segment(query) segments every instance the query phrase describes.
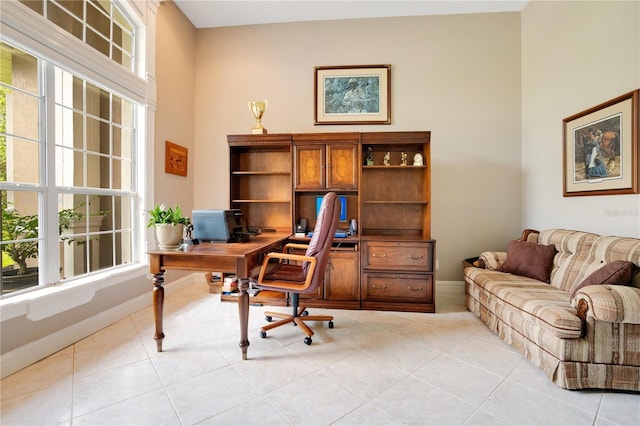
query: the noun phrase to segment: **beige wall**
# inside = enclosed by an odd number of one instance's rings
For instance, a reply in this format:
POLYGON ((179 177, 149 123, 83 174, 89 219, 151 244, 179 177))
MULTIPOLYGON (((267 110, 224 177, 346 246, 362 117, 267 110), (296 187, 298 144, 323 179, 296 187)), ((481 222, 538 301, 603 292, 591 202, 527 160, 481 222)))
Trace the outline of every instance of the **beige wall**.
POLYGON ((194 75, 195 53, 195 29, 173 2, 162 2, 157 11, 156 54, 157 104, 155 120, 154 159, 153 181, 154 189, 152 203, 171 205, 180 205, 188 216, 193 208, 194 190, 194 94, 195 90, 194 75), (187 177, 164 173, 166 140, 188 148, 188 166, 187 177))
POLYGON ((521 151, 520 94, 520 13, 397 18, 278 24, 197 30, 196 39, 195 95, 194 206, 200 208, 224 208, 228 206, 229 191, 227 134, 249 133, 255 121, 247 108, 247 101, 268 99, 270 103, 262 122, 270 133, 309 132, 428 130, 432 131, 432 237, 437 240, 438 280, 461 280, 461 260, 485 249, 502 247, 520 232, 521 151), (314 66, 390 63, 392 91, 392 125, 313 126, 313 88, 314 66))
POLYGON ((523 227, 542 229, 553 227, 580 229, 602 234, 640 237, 640 195, 562 197, 562 119, 634 90, 640 88, 640 1, 564 2, 532 1, 522 10, 522 63, 523 159, 522 163, 523 227))

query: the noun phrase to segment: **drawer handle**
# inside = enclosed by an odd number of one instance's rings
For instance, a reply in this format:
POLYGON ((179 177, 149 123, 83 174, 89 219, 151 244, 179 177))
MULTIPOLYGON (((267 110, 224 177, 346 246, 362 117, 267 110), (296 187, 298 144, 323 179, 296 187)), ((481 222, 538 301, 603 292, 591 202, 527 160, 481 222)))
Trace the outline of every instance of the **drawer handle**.
POLYGON ((382 287, 379 287, 374 284, 373 283, 372 288, 379 289, 377 288, 386 289, 386 285, 382 285, 382 287))
POLYGON ((422 287, 421 286, 416 289, 411 286, 408 286, 408 289, 411 291, 415 291, 413 292, 420 291, 422 290, 422 287))
POLYGON ((416 256, 412 254, 410 254, 409 257, 410 259, 419 260, 417 259, 421 259, 424 257, 421 255, 416 256))
POLYGON ((375 253, 374 254, 373 252, 372 257, 376 257, 385 258, 388 256, 384 253, 383 253, 379 255, 375 253))

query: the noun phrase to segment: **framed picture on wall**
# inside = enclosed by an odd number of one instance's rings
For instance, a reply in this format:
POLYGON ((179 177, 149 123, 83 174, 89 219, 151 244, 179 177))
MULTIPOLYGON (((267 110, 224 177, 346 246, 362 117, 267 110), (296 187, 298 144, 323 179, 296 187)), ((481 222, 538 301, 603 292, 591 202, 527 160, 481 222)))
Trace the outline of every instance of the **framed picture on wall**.
POLYGON ((638 194, 640 185, 638 170, 640 161, 638 123, 640 119, 639 106, 640 90, 635 90, 567 118, 563 120, 563 196, 607 195, 622 194, 638 194))
POLYGON ((331 124, 391 124, 391 108, 390 65, 358 65, 356 66, 345 66, 315 67, 314 95, 314 115, 316 125, 331 124))
POLYGON ((169 141, 166 141, 165 146, 165 173, 173 174, 185 177, 187 176, 188 156, 188 149, 184 147, 169 141))

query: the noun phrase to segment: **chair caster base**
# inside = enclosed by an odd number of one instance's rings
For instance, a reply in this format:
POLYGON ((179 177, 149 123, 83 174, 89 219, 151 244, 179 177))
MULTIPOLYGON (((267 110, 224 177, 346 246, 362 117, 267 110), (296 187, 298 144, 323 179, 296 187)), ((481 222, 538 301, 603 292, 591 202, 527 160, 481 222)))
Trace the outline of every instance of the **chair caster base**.
POLYGON ((310 337, 305 337, 304 342, 307 345, 311 345, 312 341, 312 338, 310 337))

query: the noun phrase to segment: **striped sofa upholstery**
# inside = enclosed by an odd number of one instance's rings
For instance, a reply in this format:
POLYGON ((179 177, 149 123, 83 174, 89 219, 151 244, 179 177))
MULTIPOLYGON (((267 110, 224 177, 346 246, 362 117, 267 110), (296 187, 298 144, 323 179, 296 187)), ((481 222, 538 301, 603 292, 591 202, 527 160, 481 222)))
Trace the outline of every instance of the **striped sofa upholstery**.
POLYGON ((640 273, 634 273, 631 286, 611 285, 593 285, 580 288, 572 298, 572 292, 585 278, 605 264, 617 260, 628 260, 640 267, 640 239, 621 237, 601 236, 586 232, 558 229, 550 229, 532 235, 529 230, 522 236, 528 241, 535 241, 545 245, 554 244, 557 250, 549 284, 499 271, 507 253, 485 252, 480 257, 480 267, 467 267, 464 271, 466 286, 466 306, 502 339, 518 350, 546 374, 548 378, 562 388, 571 389, 595 388, 640 391, 640 273))

